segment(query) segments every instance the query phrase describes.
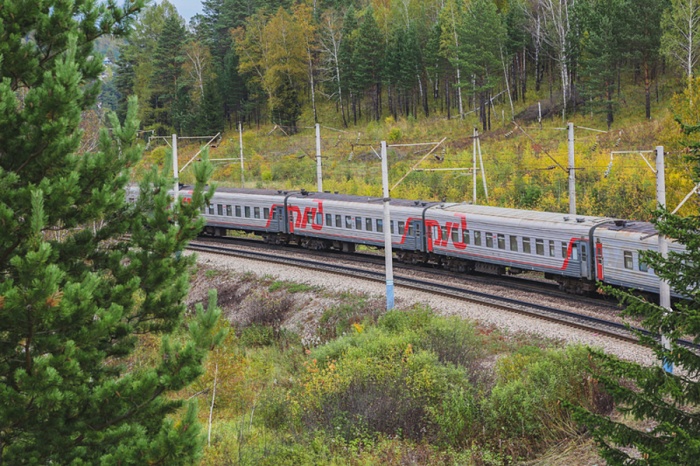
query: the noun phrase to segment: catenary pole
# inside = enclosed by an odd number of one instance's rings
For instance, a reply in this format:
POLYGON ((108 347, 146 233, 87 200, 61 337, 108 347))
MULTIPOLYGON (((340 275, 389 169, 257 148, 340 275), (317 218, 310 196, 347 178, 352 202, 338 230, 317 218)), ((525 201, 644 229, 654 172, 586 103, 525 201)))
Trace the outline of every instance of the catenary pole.
POLYGON ((179 196, 179 179, 178 162, 177 139, 177 135, 172 133, 172 163, 174 178, 174 195, 173 197, 175 205, 179 196))
POLYGON ((240 159, 241 181, 241 188, 245 187, 244 182, 244 159, 243 150, 242 127, 242 122, 239 122, 239 139, 240 155, 240 159))
POLYGON ((320 125, 318 122, 315 126, 316 134, 316 146, 317 178, 317 189, 318 193, 323 192, 322 171, 321 145, 320 125))
MULTIPOLYGON (((664 149, 663 146, 656 146, 656 153, 657 202, 660 208, 666 208, 665 175, 664 149)), ((670 285, 664 280, 660 280, 659 291, 659 304, 669 312, 671 312, 670 295, 670 285)), ((664 260, 668 257, 668 242, 664 235, 659 232, 658 239, 658 250, 664 260)), ((673 373, 673 364, 667 360, 664 360, 663 364, 665 372, 673 373)), ((664 348, 670 349, 670 340, 662 332, 661 341, 664 348)))
POLYGON ((477 132, 476 128, 474 128, 473 135, 473 201, 472 201, 475 206, 477 203, 477 150, 476 146, 477 132))
POLYGON ((576 189, 575 164, 574 141, 574 124, 570 122, 567 124, 568 130, 568 170, 569 178, 568 176, 569 186, 569 213, 572 215, 576 215, 576 189))
POLYGON ((386 307, 388 311, 394 308, 394 289, 392 244, 390 211, 389 207, 390 203, 388 177, 387 145, 386 141, 381 141, 381 145, 383 198, 383 227, 385 247, 385 263, 386 285, 386 307))

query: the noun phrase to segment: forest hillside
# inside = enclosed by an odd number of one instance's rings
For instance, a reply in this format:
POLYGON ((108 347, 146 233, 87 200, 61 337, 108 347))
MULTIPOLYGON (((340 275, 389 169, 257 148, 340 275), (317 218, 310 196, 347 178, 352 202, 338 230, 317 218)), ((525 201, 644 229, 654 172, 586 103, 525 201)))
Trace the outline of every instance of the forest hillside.
MULTIPOLYGON (((574 124, 578 213, 648 219, 656 204, 652 153, 612 153, 651 150, 662 144, 667 152, 667 186, 669 207, 676 207, 694 186, 692 169, 684 160, 685 148, 693 142, 683 136, 679 121, 694 125, 698 116, 692 101, 696 91, 694 72, 699 50, 700 14, 690 1, 674 0, 449 0, 333 1, 203 0, 203 12, 187 24, 167 0, 146 9, 135 23, 129 39, 105 50, 115 62, 108 66, 103 92, 103 106, 124 112, 127 96, 138 95, 144 139, 151 150, 173 133, 183 137, 220 135, 211 150, 212 160, 240 158, 238 125, 242 124, 244 167, 242 175, 239 161, 217 161, 214 177, 220 185, 316 190, 315 124, 321 125, 323 189, 371 196, 380 196, 378 152, 381 139, 402 147, 389 147, 392 197, 442 199, 568 212, 567 122, 574 124), (482 162, 476 157, 472 137, 478 131, 482 162)), ((209 139, 181 139, 181 166, 209 139)), ((153 151, 147 163, 158 163, 165 159, 165 147, 153 151)), ((692 201, 684 209, 697 209, 692 201)))

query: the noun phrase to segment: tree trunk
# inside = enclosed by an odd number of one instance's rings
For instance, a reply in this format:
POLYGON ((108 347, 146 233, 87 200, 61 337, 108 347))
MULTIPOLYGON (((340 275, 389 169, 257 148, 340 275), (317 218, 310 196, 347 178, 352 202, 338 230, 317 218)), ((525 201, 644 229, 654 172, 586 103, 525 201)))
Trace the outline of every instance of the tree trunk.
POLYGON ((648 62, 645 59, 643 63, 644 76, 645 98, 645 115, 647 119, 651 119, 651 101, 650 88, 651 84, 650 67, 648 62))
POLYGON ((447 120, 451 119, 450 98, 449 78, 447 76, 445 79, 445 101, 447 113, 447 120))

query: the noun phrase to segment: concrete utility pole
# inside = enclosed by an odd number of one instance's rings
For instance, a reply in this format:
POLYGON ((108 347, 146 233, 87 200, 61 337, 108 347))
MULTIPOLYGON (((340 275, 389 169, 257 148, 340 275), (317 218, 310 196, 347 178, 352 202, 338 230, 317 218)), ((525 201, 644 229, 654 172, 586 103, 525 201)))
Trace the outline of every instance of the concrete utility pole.
POLYGON ((179 179, 178 162, 177 139, 177 135, 172 133, 172 163, 174 178, 174 195, 173 197, 175 205, 179 196, 179 179))
POLYGON ((244 182, 244 161, 243 150, 242 127, 242 122, 239 122, 239 136, 240 158, 241 180, 241 187, 243 188, 245 187, 244 182))
POLYGON ((567 124, 568 130, 568 175, 569 185, 569 214, 576 215, 576 189, 575 164, 574 141, 574 124, 570 122, 567 124))
POLYGON ((472 169, 473 177, 473 200, 472 202, 475 206, 477 203, 477 146, 476 148, 477 141, 477 137, 478 131, 474 127, 473 134, 473 171, 472 169))
MULTIPOLYGON (((656 171, 657 202, 660 208, 666 208, 665 176, 664 146, 656 146, 656 171)), ((659 304, 669 312, 672 312, 670 298, 670 285, 664 280, 660 280, 659 291, 659 304)), ((660 232, 658 235, 658 251, 665 260, 668 256, 668 243, 666 238, 660 232)), ((667 360, 663 360, 663 365, 666 372, 673 373, 673 364, 667 360)), ((667 349, 671 349, 670 340, 662 333, 661 338, 662 345, 667 349)))
POLYGON ((316 134, 316 151, 317 173, 317 189, 318 193, 323 192, 322 171, 321 146, 320 125, 318 122, 315 126, 316 134))
POLYGON ((390 310, 394 308, 394 289, 393 266, 393 259, 390 211, 389 207, 390 203, 388 177, 387 145, 386 141, 381 141, 381 153, 383 196, 383 228, 385 248, 385 265, 386 287, 386 309, 390 310))

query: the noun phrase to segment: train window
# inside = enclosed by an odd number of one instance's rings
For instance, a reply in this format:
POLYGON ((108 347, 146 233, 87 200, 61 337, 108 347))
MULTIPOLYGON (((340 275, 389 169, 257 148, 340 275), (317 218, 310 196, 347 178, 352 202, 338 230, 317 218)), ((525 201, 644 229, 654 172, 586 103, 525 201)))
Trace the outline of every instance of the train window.
POLYGON ((486 232, 485 234, 486 246, 487 247, 489 248, 493 248, 493 234, 489 232, 486 232))
POLYGON ((373 223, 371 218, 366 218, 365 225, 367 231, 372 231, 373 227, 373 223))
POLYGON ((536 244, 536 254, 539 255, 544 255, 544 240, 542 239, 537 239, 535 240, 536 244))
POLYGON ((627 269, 632 270, 633 268, 633 259, 632 252, 630 251, 625 251, 623 252, 624 262, 624 268, 627 269))
POLYGON ((477 246, 481 246, 481 232, 479 231, 474 231, 474 245, 477 246))
POLYGON ((403 235, 405 231, 405 222, 403 221, 399 221, 398 224, 398 233, 399 235, 403 235))
POLYGON ((254 218, 259 219, 260 217, 260 207, 254 207, 254 218))
POLYGON ((345 216, 345 228, 350 229, 352 229, 352 217, 350 216, 345 216))
POLYGON ((452 235, 451 235, 453 243, 455 243, 459 242, 459 228, 455 227, 453 227, 452 231, 452 235))
POLYGON ((335 226, 338 228, 342 228, 342 224, 341 215, 335 215, 335 226))
POLYGON ((447 227, 441 227, 441 238, 439 238, 443 241, 448 241, 447 227))
POLYGON ((639 255, 638 267, 639 271, 644 272, 648 272, 648 264, 645 263, 642 259, 641 255, 639 255))
POLYGON ((226 216, 232 217, 232 206, 230 205, 226 205, 226 216))
POLYGON ((316 216, 316 222, 315 220, 316 225, 323 225, 323 216, 321 213, 317 213, 316 216))
POLYGON ((561 248, 562 258, 566 258, 567 256, 568 247, 566 242, 561 242, 561 248))
POLYGON ((223 205, 219 204, 217 204, 217 215, 222 216, 223 216, 223 205))
POLYGON ((553 240, 549 240, 549 255, 550 257, 554 257, 555 255, 555 243, 553 240))
POLYGON ((326 226, 332 226, 332 215, 327 213, 325 216, 325 222, 326 226))
POLYGON ((210 215, 214 215, 214 206, 211 204, 209 204, 208 208, 208 212, 210 215))
POLYGON ((393 234, 394 234, 394 221, 392 220, 390 220, 390 233, 393 234))
POLYGON ((244 214, 245 218, 250 218, 251 216, 250 206, 244 206, 244 214))
POLYGON ((361 230, 362 228, 362 217, 359 217, 359 216, 355 218, 355 227, 357 230, 361 230))
POLYGON ((379 232, 383 232, 383 220, 379 219, 377 219, 376 222, 376 231, 379 232))
POLYGON ((518 251, 518 247, 517 236, 512 236, 512 234, 509 238, 510 244, 510 250, 513 251, 517 252, 518 251))
POLYGON ((465 230, 467 229, 463 230, 462 239, 464 244, 470 244, 470 239, 469 230, 465 230))
POLYGON ((311 212, 306 212, 306 224, 309 225, 313 223, 313 213, 311 212))
POLYGON ((269 218, 270 210, 269 208, 264 208, 263 211, 263 217, 264 219, 268 219, 269 218))
POLYGON ((237 217, 241 217, 241 206, 236 205, 235 208, 235 216, 237 217))
POLYGON ((272 218, 273 220, 277 220, 277 209, 274 209, 272 212, 272 218))
POLYGON ((522 240, 523 249, 523 253, 531 254, 531 245, 530 238, 528 237, 523 237, 522 240))
POLYGON ((497 245, 498 249, 505 249, 505 235, 501 234, 498 234, 497 237, 497 245))
MULTIPOLYGON (((578 261, 578 246, 577 244, 573 244, 572 246, 571 259, 574 261, 578 261)), ((585 248, 583 248, 582 251, 582 260, 584 263, 588 260, 587 259, 585 248)))
POLYGON ((414 236, 415 231, 414 224, 415 223, 411 222, 408 227, 408 236, 414 236))

